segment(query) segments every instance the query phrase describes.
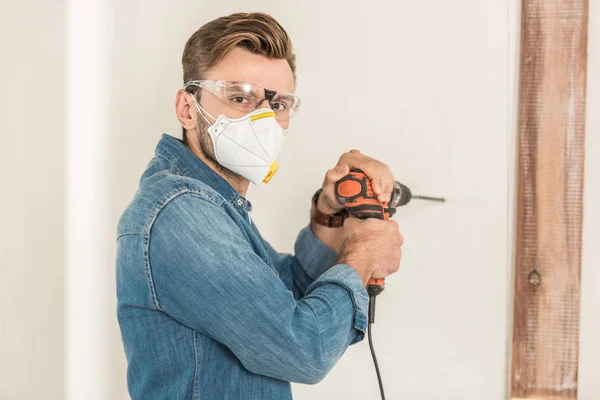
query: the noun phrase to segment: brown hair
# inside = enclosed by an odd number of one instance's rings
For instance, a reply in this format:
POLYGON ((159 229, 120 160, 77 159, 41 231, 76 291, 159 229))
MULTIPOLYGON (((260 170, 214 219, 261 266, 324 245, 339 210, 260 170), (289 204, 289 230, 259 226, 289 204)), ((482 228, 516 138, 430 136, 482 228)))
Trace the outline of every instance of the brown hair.
MULTIPOLYGON (((296 82, 296 63, 290 38, 281 25, 271 16, 265 13, 256 12, 252 13, 235 13, 228 16, 221 17, 207 23, 198 29, 188 40, 185 46, 182 58, 183 76, 184 83, 190 80, 198 80, 203 79, 208 70, 219 62, 230 51, 236 47, 240 47, 252 53, 275 59, 287 59, 296 82)), ((184 127, 183 132, 183 140, 186 141, 186 132, 184 127)))

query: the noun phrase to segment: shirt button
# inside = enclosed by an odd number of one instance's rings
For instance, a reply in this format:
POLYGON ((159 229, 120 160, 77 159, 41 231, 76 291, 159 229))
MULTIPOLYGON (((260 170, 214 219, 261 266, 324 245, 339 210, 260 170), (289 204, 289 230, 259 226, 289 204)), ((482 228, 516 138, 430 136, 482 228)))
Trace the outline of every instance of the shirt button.
POLYGON ((237 200, 237 203, 240 207, 243 203, 243 200, 241 198, 237 200))

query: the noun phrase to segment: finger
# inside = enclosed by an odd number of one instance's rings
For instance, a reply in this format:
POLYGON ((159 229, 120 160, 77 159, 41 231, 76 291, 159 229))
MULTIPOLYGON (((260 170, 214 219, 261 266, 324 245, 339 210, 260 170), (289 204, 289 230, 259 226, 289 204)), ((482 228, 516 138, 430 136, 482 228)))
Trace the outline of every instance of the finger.
POLYGON ((382 184, 383 188, 382 193, 382 197, 381 195, 383 201, 388 201, 391 199, 391 195, 394 185, 394 177, 390 169, 387 164, 381 162, 381 168, 382 184))
MULTIPOLYGON (((382 178, 378 175, 371 179, 372 183, 373 190, 379 199, 381 200, 380 198, 383 193, 383 189, 382 178)), ((369 176, 367 172, 365 172, 368 176, 369 176)))
POLYGON ((373 190, 377 197, 379 201, 385 201, 384 197, 386 193, 391 193, 390 177, 386 170, 383 166, 381 162, 373 159, 370 159, 365 162, 364 166, 363 171, 368 177, 372 179, 372 184, 373 190))
POLYGON ((391 193, 393 189, 394 182, 394 178, 388 166, 384 163, 375 160, 377 171, 378 181, 377 185, 380 185, 381 189, 380 191, 375 191, 378 195, 378 200, 384 202, 389 201, 391 197, 391 193))
POLYGON ((367 176, 371 178, 373 190, 377 197, 379 201, 384 201, 384 196, 387 192, 391 192, 390 186, 388 181, 389 179, 382 168, 378 164, 380 163, 374 160, 366 166, 364 171, 367 176))
POLYGON ((393 187, 393 177, 388 167, 384 164, 376 160, 361 153, 357 149, 353 149, 348 152, 343 154, 338 161, 338 165, 344 164, 348 164, 349 168, 357 168, 363 171, 372 181, 372 187, 374 192, 379 200, 384 202, 383 195, 388 192, 390 195, 393 187))
POLYGON ((350 169, 350 167, 346 164, 341 164, 336 167, 337 176, 336 177, 336 182, 341 179, 349 173, 350 169))
POLYGON ((342 165, 345 164, 349 166, 349 168, 356 168, 361 170, 366 173, 365 169, 369 169, 367 164, 371 161, 370 157, 364 155, 357 150, 354 149, 349 152, 343 153, 340 157, 338 161, 338 165, 342 165))
POLYGON ((334 184, 338 175, 338 173, 335 168, 332 169, 328 170, 325 176, 325 178, 324 183, 329 184, 334 184))
POLYGON ((330 185, 334 185, 345 176, 349 173, 349 167, 346 165, 341 165, 336 167, 329 170, 325 175, 324 184, 330 185))
POLYGON ((371 181, 371 183, 373 190, 376 195, 379 195, 383 193, 384 185, 383 187, 384 182, 383 181, 382 172, 379 166, 379 162, 369 157, 362 155, 357 159, 353 161, 360 165, 359 167, 371 181))

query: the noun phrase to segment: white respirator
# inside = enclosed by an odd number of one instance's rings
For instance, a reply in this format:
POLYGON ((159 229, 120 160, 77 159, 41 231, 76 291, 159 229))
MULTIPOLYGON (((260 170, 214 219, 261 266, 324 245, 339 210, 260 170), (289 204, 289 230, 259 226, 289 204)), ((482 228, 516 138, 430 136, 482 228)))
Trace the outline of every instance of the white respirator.
POLYGON ((276 119, 274 111, 266 108, 257 109, 242 117, 234 119, 229 118, 221 114, 218 118, 215 118, 202 108, 194 97, 195 104, 203 118, 210 124, 203 112, 216 121, 210 125, 207 130, 211 137, 216 158, 220 165, 242 176, 258 186, 262 182, 267 183, 271 180, 279 167, 276 161, 277 157, 282 150, 285 136, 289 129, 283 129, 276 119))

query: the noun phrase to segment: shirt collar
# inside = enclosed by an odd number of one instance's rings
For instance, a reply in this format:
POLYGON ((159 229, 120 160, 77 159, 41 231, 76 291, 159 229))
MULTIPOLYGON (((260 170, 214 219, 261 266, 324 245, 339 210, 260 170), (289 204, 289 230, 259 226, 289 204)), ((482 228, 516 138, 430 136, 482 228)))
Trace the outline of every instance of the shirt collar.
POLYGON ((246 209, 249 213, 252 209, 252 205, 245 197, 241 195, 224 179, 205 163, 185 145, 181 139, 163 133, 155 149, 155 154, 160 156, 170 161, 181 174, 203 182, 207 184, 214 189, 229 201, 231 205, 237 208, 246 209))

